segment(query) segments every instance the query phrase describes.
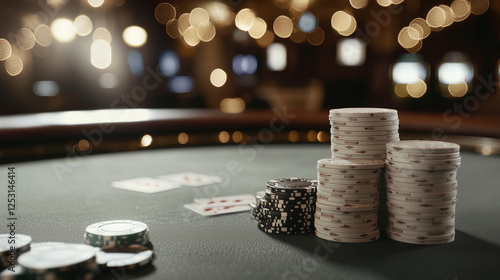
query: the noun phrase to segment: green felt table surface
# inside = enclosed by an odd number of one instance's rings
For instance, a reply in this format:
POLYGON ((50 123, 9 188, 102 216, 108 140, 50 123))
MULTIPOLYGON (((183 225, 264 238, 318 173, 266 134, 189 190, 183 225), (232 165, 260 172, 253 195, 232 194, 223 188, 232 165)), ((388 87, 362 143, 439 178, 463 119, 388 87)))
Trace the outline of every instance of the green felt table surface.
MULTIPOLYGON (((204 217, 185 209, 182 205, 193 202, 193 198, 241 194, 252 194, 265 189, 266 180, 284 177, 316 178, 316 163, 318 159, 330 157, 330 146, 326 144, 290 144, 286 145, 221 146, 191 147, 94 155, 79 158, 61 158, 13 164, 16 169, 17 226, 15 232, 32 236, 35 242, 53 241, 82 243, 86 226, 96 222, 118 219, 138 220, 148 224, 152 243, 156 254, 152 266, 129 272, 111 271, 100 279, 360 279, 498 279, 500 272, 500 157, 486 156, 462 151, 462 165, 458 172, 459 189, 456 216, 456 240, 451 244, 431 246, 405 244, 382 237, 379 241, 362 244, 348 244, 322 241, 313 234, 301 236, 286 236, 265 234, 259 230, 248 212, 209 217, 204 217), (225 180, 222 184, 198 188, 185 188, 154 194, 146 194, 112 188, 110 183, 117 180, 139 177, 155 177, 183 171, 189 171, 222 176, 225 180)), ((0 217, 3 225, 7 224, 7 164, 0 167, 0 217)), ((5 225, 0 232, 7 233, 5 225)))

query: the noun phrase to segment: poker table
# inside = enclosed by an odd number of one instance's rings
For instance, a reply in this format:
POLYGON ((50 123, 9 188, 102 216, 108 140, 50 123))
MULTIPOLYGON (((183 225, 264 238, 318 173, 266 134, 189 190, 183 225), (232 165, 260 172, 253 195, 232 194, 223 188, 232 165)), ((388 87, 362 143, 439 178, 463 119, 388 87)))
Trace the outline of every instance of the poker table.
MULTIPOLYGON (((98 279, 369 279, 496 279, 500 273, 500 192, 498 181, 500 158, 466 151, 461 151, 462 163, 457 176, 459 187, 456 214, 456 240, 446 245, 414 245, 397 242, 384 237, 375 242, 359 244, 329 242, 318 238, 313 234, 292 236, 268 234, 260 231, 248 212, 205 217, 184 208, 184 204, 192 203, 195 198, 242 194, 252 194, 265 189, 266 180, 284 177, 316 178, 316 160, 331 156, 329 143, 296 143, 292 144, 219 145, 215 146, 182 147, 101 154, 72 158, 65 157, 24 162, 0 166, 0 181, 7 182, 7 167, 15 166, 17 182, 17 233, 31 235, 34 242, 56 241, 82 244, 86 226, 101 221, 121 219, 142 221, 149 226, 155 257, 152 264, 133 271, 111 271, 98 279), (112 188, 109 183, 118 180, 139 177, 154 177, 184 171, 190 171, 221 176, 223 183, 199 188, 184 188, 153 194, 147 194, 112 188), (67 166, 63 171, 56 171, 58 166, 67 166)), ((2 202, 1 217, 6 225, 6 204, 2 202)), ((6 202, 7 192, 3 184, 0 200, 6 202)))

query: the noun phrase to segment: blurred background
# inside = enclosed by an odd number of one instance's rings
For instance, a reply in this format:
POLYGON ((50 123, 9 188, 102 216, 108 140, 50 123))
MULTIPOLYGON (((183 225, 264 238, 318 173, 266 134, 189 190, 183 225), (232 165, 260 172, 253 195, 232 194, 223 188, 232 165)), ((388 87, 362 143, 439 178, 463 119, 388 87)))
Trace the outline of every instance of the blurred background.
MULTIPOLYGON (((308 111, 349 106, 378 106, 421 111, 443 111, 471 96, 484 80, 493 82, 496 89, 474 111, 486 114, 498 114, 499 101, 498 92, 500 48, 499 19, 500 5, 497 1, 475 0, 435 1, 405 0, 215 0, 211 1, 45 0, 35 1, 3 1, 0 11, 0 115, 11 114, 124 107, 139 108, 212 108, 230 112, 240 112, 247 109, 278 107, 288 103, 288 108, 308 111), (137 97, 128 102, 122 101, 133 95, 137 97)), ((484 85, 479 91, 490 92, 484 85)))
MULTIPOLYGON (((209 130, 215 134, 210 143, 245 143, 249 136, 242 128, 258 129, 269 125, 269 119, 278 112, 301 112, 300 121, 288 126, 283 142, 329 142, 327 109, 346 107, 388 107, 400 110, 401 132, 425 132, 427 136, 440 126, 448 133, 470 136, 500 137, 500 97, 498 90, 500 75, 500 2, 484 0, 454 0, 432 1, 410 0, 192 0, 151 1, 117 0, 21 0, 2 2, 0 34, 0 117, 4 146, 18 146, 11 156, 49 153, 46 145, 54 144, 53 153, 66 153, 65 144, 75 149, 82 140, 87 150, 93 145, 82 129, 96 127, 105 120, 127 123, 147 121, 149 126, 121 126, 123 133, 134 134, 131 149, 144 147, 142 140, 146 135, 148 145, 170 146, 151 133, 174 133, 172 144, 201 143, 185 137, 187 132, 209 130), (155 110, 140 111, 116 121, 106 109, 125 109, 143 108, 155 110), (36 146, 32 141, 38 137, 44 137, 46 146, 36 146), (219 113, 224 115, 204 115, 200 110, 219 113), (46 114, 69 111, 80 113, 53 115, 46 114), (206 118, 212 119, 207 123, 200 122, 206 118)), ((112 145, 106 149, 102 150, 124 150, 124 145, 112 145)), ((106 140, 118 135, 118 130, 106 134, 106 140)))

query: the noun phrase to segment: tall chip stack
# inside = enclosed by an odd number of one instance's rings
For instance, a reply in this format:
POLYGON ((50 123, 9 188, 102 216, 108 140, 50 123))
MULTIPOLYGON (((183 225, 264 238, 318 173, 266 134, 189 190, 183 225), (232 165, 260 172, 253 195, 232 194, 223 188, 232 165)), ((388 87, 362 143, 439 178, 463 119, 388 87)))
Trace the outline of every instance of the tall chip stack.
POLYGON ((380 236, 378 225, 379 187, 379 177, 384 164, 382 160, 351 159, 328 158, 319 160, 317 165, 318 177, 317 199, 316 203, 315 222, 316 235, 321 238, 332 241, 354 243, 360 243, 378 240, 380 236))
MULTIPOLYGON (((377 215, 363 213, 360 217, 368 218, 363 220, 370 221, 376 220, 378 228, 384 229, 386 225, 387 215, 385 204, 385 185, 380 183, 380 179, 383 179, 383 161, 386 156, 386 143, 392 141, 399 141, 399 122, 397 111, 393 109, 375 108, 345 108, 330 110, 329 118, 331 126, 331 143, 332 159, 339 159, 350 160, 350 163, 344 162, 344 169, 329 163, 329 169, 321 170, 325 160, 318 161, 318 178, 319 182, 318 191, 322 192, 322 197, 318 197, 317 204, 335 202, 336 207, 343 202, 356 207, 346 208, 355 211, 365 211, 367 203, 372 207, 376 196, 376 208, 369 210, 377 215), (353 172, 361 162, 371 162, 372 165, 377 167, 372 168, 373 174, 368 174, 364 171, 353 172), (350 174, 343 174, 348 176, 341 179, 338 174, 333 174, 330 169, 338 170, 345 172, 352 169, 350 174), (342 196, 338 193, 346 191, 342 196), (355 183, 359 181, 365 183, 355 183)), ((351 220, 354 216, 348 216, 343 219, 351 220)), ((321 212, 318 207, 316 211, 317 214, 321 212)))
POLYGON ((452 242, 455 236, 455 209, 457 201, 457 184, 456 175, 461 162, 459 145, 452 143, 435 141, 409 140, 408 141, 392 142, 387 144, 386 174, 387 188, 387 203, 389 219, 387 234, 389 238, 402 242, 416 244, 444 244, 452 242))
POLYGON ((258 221, 258 228, 266 233, 283 234, 307 234, 313 232, 314 228, 314 216, 317 182, 316 180, 301 178, 284 178, 280 179, 275 179, 267 181, 267 190, 256 193, 256 201, 250 204, 252 217, 253 219, 258 221))

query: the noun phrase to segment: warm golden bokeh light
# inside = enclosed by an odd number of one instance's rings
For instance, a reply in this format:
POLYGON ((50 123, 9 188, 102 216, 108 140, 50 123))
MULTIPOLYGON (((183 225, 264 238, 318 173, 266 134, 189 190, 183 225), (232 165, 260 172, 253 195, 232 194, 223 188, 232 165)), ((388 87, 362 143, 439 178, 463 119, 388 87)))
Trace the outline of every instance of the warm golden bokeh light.
POLYGON ((40 46, 45 47, 50 46, 52 43, 52 36, 51 31, 49 26, 43 24, 38 26, 37 27, 34 32, 35 39, 36 41, 40 46))
POLYGON ((322 143, 330 142, 330 134, 326 132, 322 131, 321 131, 319 132, 318 132, 317 136, 317 140, 322 143))
POLYGON ((350 24, 348 28, 345 30, 338 31, 339 34, 343 36, 349 36, 353 34, 357 27, 357 23, 354 17, 352 16, 350 16, 351 18, 350 24))
POLYGON ((310 2, 310 0, 292 0, 291 3, 291 8, 296 11, 301 12, 305 11, 309 6, 310 2))
POLYGON ((88 0, 88 2, 90 5, 91 6, 95 8, 102 6, 105 0, 88 0))
POLYGON ((361 9, 366 7, 368 3, 368 0, 349 0, 349 1, 351 5, 354 9, 361 9))
POLYGON ((153 141, 153 137, 151 135, 147 134, 146 134, 141 138, 140 142, 140 146, 143 147, 147 147, 151 145, 153 141))
POLYGON ((0 39, 0 61, 2 61, 6 60, 10 57, 12 53, 12 49, 11 45, 8 40, 1 38, 0 39))
POLYGON ((442 27, 447 27, 451 25, 454 21, 455 17, 453 13, 453 12, 449 6, 445 5, 439 5, 439 6, 445 13, 445 20, 443 24, 442 23, 442 27))
POLYGON ((391 5, 392 3, 393 5, 393 1, 389 0, 377 0, 377 2, 380 6, 385 7, 387 7, 391 5))
POLYGON ((199 26, 199 25, 208 23, 210 19, 208 12, 204 9, 199 7, 197 8, 195 8, 190 12, 189 17, 189 21, 190 25, 195 26, 199 26))
POLYGON ((273 28, 275 35, 282 38, 286 38, 290 37, 290 36, 293 31, 293 24, 292 20, 288 17, 284 15, 279 15, 275 20, 273 24, 273 28))
POLYGON ((78 143, 78 149, 81 151, 85 151, 83 152, 87 151, 90 147, 90 144, 88 140, 84 139, 81 139, 78 143))
POLYGON ((16 37, 16 41, 19 47, 24 50, 29 50, 33 48, 36 42, 35 39, 33 32, 30 29, 26 28, 21 28, 18 32, 16 37))
POLYGON ((298 141, 299 139, 299 133, 295 130, 293 130, 288 133, 288 139, 289 141, 294 143, 298 141))
POLYGON ((218 138, 221 143, 225 143, 229 142, 230 138, 230 136, 228 132, 226 131, 222 131, 218 134, 218 138))
POLYGON ((199 36, 198 38, 197 28, 193 26, 190 26, 184 31, 183 36, 184 39, 187 44, 191 46, 195 46, 199 44, 200 40, 199 36))
POLYGON ((11 55, 5 62, 5 68, 8 74, 12 76, 16 76, 20 74, 22 72, 23 68, 24 67, 23 62, 20 57, 15 55, 11 55))
POLYGON ((315 142, 317 139, 317 132, 315 130, 311 130, 307 133, 307 137, 306 135, 308 141, 311 142, 315 142))
POLYGON ((160 3, 155 9, 155 17, 158 22, 164 25, 166 25, 170 20, 175 19, 176 15, 176 11, 175 7, 168 3, 160 3))
POLYGON ((112 50, 110 45, 107 41, 102 39, 97 39, 99 40, 94 41, 91 46, 91 64, 95 67, 99 69, 104 69, 110 66, 111 65, 112 57, 112 50))
POLYGON ((409 95, 407 88, 407 84, 395 84, 394 87, 394 92, 397 96, 402 98, 410 96, 409 95))
POLYGON ((302 43, 306 41, 308 36, 308 34, 299 29, 294 29, 294 30, 290 36, 290 40, 291 40, 295 43, 302 43))
POLYGON ((225 71, 219 68, 217 68, 212 71, 210 75, 210 81, 214 87, 221 87, 226 83, 227 79, 227 75, 225 71))
POLYGON ((421 49, 423 45, 423 41, 421 40, 419 40, 415 46, 408 48, 405 49, 410 53, 415 53, 419 51, 421 50, 419 49, 421 49))
POLYGON ((409 95, 413 98, 419 98, 423 96, 426 92, 427 90, 427 86, 425 82, 421 79, 418 79, 417 82, 413 83, 407 85, 407 91, 409 95))
POLYGON ((471 13, 471 5, 469 1, 465 0, 455 0, 451 3, 450 7, 453 12, 455 21, 458 22, 465 20, 471 13))
POLYGON ((399 32, 398 37, 398 43, 404 48, 411 48, 417 45, 419 41, 418 36, 419 38, 419 34, 418 32, 415 28, 409 27, 403 27, 401 31, 399 32))
POLYGON ((84 15, 80 15, 74 20, 74 24, 75 32, 80 36, 85 36, 89 35, 92 31, 93 29, 93 25, 91 20, 88 16, 84 15))
MULTIPOLYGON (((421 40, 426 38, 430 35, 431 31, 430 27, 425 19, 421 18, 415 18, 409 25, 409 27, 414 28, 418 33, 418 38, 411 38, 421 40)), ((409 34, 411 37, 413 33, 409 33, 409 34)))
POLYGON ((426 20, 430 27, 435 28, 437 28, 442 27, 445 22, 446 18, 446 14, 442 7, 438 7, 440 6, 436 6, 432 8, 431 8, 428 13, 426 17, 426 20))
POLYGON ((250 37, 251 37, 254 39, 258 39, 262 37, 263 37, 266 32, 267 28, 267 24, 264 19, 257 17, 256 17, 253 22, 252 25, 248 31, 250 37))
POLYGON ((128 26, 123 32, 123 39, 125 43, 131 47, 140 47, 144 45, 147 41, 147 33, 145 29, 141 27, 137 26, 128 26))
POLYGON ((273 32, 269 30, 266 30, 266 31, 262 37, 257 40, 257 43, 262 47, 266 47, 273 43, 275 37, 273 32))
POLYGON ((54 20, 54 21, 51 25, 51 31, 54 38, 59 42, 63 43, 67 43, 73 41, 76 36, 76 33, 75 33, 73 21, 69 19, 65 18, 61 18, 54 20))
POLYGON ((184 13, 179 17, 178 22, 178 26, 180 34, 184 35, 185 31, 190 27, 189 19, 190 15, 189 13, 184 13))
POLYGON ((233 132, 232 138, 233 142, 238 143, 242 142, 243 140, 243 136, 242 132, 238 131, 234 131, 236 132, 233 132))
POLYGON ((182 35, 179 29, 178 20, 176 19, 172 19, 168 21, 166 25, 166 31, 169 36, 174 39, 178 38, 182 35))
POLYGON ((188 143, 189 139, 189 138, 188 134, 187 134, 183 132, 181 132, 180 134, 179 132, 178 138, 178 142, 183 145, 188 143))
POLYGON ((332 15, 331 20, 331 24, 332 28, 336 30, 337 32, 341 31, 345 31, 351 27, 351 24, 352 18, 350 15, 343 11, 337 11, 332 15))
POLYGON ((325 38, 325 34, 323 30, 319 27, 317 28, 307 36, 307 40, 311 45, 318 46, 322 44, 325 38))
POLYGON ((235 17, 235 13, 231 11, 230 10, 228 6, 224 3, 218 2, 212 2, 208 4, 205 7, 210 16, 210 20, 214 22, 214 24, 218 25, 219 26, 226 26, 232 23, 235 17))
POLYGON ((237 14, 235 18, 235 24, 237 28, 243 31, 248 31, 251 27, 255 18, 255 13, 251 10, 247 8, 240 10, 237 14))
POLYGON ((454 84, 449 84, 448 87, 448 91, 451 96, 456 97, 463 97, 468 91, 468 86, 466 82, 464 80, 463 82, 454 84))
POLYGON ((216 33, 216 29, 213 23, 211 22, 205 22, 207 23, 202 23, 197 26, 197 34, 200 40, 204 42, 208 42, 212 40, 215 37, 216 33))
POLYGON ((475 15, 480 15, 484 13, 488 10, 489 6, 490 5, 489 0, 472 0, 470 1, 471 7, 471 13, 475 15))
POLYGON ((244 111, 246 107, 245 101, 241 98, 224 98, 220 103, 220 110, 225 113, 240 113, 244 111))
POLYGON ((99 40, 103 40, 109 43, 113 42, 112 41, 112 36, 109 30, 103 27, 100 27, 96 29, 93 34, 93 41, 99 40))

